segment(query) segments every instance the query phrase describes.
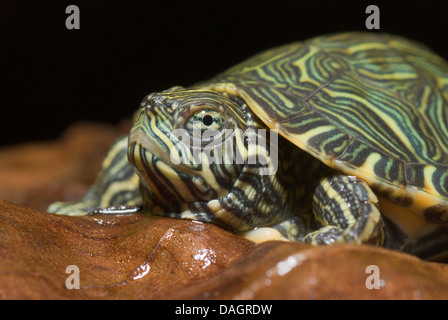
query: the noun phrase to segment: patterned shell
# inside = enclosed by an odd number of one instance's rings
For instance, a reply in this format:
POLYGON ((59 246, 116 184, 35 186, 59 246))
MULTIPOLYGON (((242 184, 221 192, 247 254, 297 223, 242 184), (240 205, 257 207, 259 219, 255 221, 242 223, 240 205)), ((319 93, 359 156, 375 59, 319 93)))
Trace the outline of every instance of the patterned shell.
POLYGON ((357 176, 389 194, 391 198, 408 206, 413 205, 415 210, 420 212, 430 207, 442 207, 446 212, 448 197, 448 63, 421 44, 395 36, 371 33, 346 33, 324 36, 272 49, 255 56, 200 86, 204 88, 228 92, 241 97, 270 129, 277 129, 285 137, 296 145, 328 165, 343 172, 357 176))

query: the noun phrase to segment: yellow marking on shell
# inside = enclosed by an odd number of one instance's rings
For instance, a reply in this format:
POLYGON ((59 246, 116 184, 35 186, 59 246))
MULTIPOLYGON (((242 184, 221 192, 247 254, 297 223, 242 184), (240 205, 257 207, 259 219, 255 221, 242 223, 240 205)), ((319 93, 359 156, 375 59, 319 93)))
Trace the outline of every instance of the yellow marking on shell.
POLYGON ((302 81, 306 79, 306 81, 314 84, 319 87, 322 84, 314 80, 315 76, 312 74, 308 74, 308 69, 306 65, 306 64, 310 59, 311 58, 315 56, 320 52, 319 48, 313 45, 311 45, 310 44, 308 53, 303 56, 299 59, 292 62, 292 65, 296 66, 302 72, 301 77, 303 79, 302 81))
POLYGON ((315 136, 328 131, 334 130, 336 127, 333 125, 326 125, 328 126, 323 126, 317 127, 313 129, 306 131, 304 134, 300 135, 301 138, 304 142, 305 140, 307 145, 308 144, 310 139, 315 137, 315 136))
MULTIPOLYGON (((340 98, 354 99, 358 100, 363 104, 367 106, 369 110, 375 110, 375 113, 386 123, 388 127, 392 129, 396 137, 400 140, 401 144, 405 146, 407 150, 412 150, 413 148, 411 141, 409 140, 409 136, 415 137, 414 135, 410 135, 409 133, 399 129, 397 124, 394 118, 380 108, 378 108, 373 105, 366 99, 358 99, 353 97, 353 94, 342 92, 337 92, 337 97, 340 98)), ((369 126, 371 131, 376 132, 375 124, 372 122, 369 126)), ((336 94, 326 88, 324 89, 326 93, 332 96, 336 94)), ((350 123, 346 123, 347 126, 350 126, 350 123)), ((414 156, 418 156, 417 152, 414 156)), ((350 111, 353 112, 352 108, 350 111)), ((389 152, 391 150, 386 150, 389 152)))
POLYGON ((276 77, 274 75, 270 75, 265 72, 263 68, 258 68, 257 71, 259 75, 260 78, 264 79, 269 82, 274 83, 278 82, 277 81, 276 77))
MULTIPOLYGON (((426 102, 433 92, 432 88, 426 87, 427 86, 423 87, 422 92, 420 93, 422 96, 421 101, 425 101, 426 102)), ((428 106, 430 106, 430 104, 424 104, 420 107, 422 107, 422 111, 427 109, 428 106)), ((443 110, 441 107, 437 112, 438 116, 440 117, 443 110)), ((427 115, 425 112, 421 112, 421 115, 425 118, 427 119, 427 115)), ((429 122, 427 121, 427 123, 431 123, 429 122)))
POLYGON ((401 81, 405 80, 416 79, 418 78, 418 74, 414 73, 404 72, 400 73, 396 72, 392 73, 378 73, 370 72, 369 70, 365 69, 359 69, 358 72, 363 75, 367 77, 372 79, 385 80, 396 80, 400 79, 401 81))
POLYGON ((348 47, 344 48, 344 52, 351 54, 358 52, 367 52, 372 49, 385 50, 389 51, 390 50, 386 44, 375 42, 366 42, 368 43, 355 44, 348 47))
MULTIPOLYGON (((273 55, 272 52, 267 51, 264 55, 265 58, 258 64, 251 67, 250 66, 246 66, 241 70, 239 70, 239 74, 243 74, 247 72, 255 70, 258 71, 265 65, 270 64, 278 60, 278 56, 277 55, 273 55)), ((236 65, 227 71, 228 72, 232 71, 232 69, 239 68, 241 68, 240 65, 236 65)))
POLYGON ((433 175, 434 173, 437 169, 436 167, 431 165, 427 165, 424 169, 424 175, 423 173, 424 179, 424 183, 426 191, 427 189, 430 193, 434 194, 438 194, 438 192, 434 187, 432 180, 433 175))
POLYGON ((296 101, 292 101, 288 98, 280 91, 273 88, 271 88, 270 91, 275 92, 275 94, 279 96, 284 104, 288 109, 293 109, 298 106, 296 101))
MULTIPOLYGON (((426 119, 426 123, 431 124, 432 124, 430 115, 426 112, 422 112, 428 110, 428 108, 431 108, 431 104, 429 102, 432 97, 434 93, 434 88, 430 87, 424 87, 423 89, 421 101, 423 102, 420 106, 421 110, 420 114, 426 119)), ((436 116, 439 119, 443 119, 444 115, 444 110, 443 108, 439 108, 435 111, 437 111, 436 116)), ((445 95, 445 100, 448 101, 448 92, 441 92, 441 94, 445 95)))
MULTIPOLYGON (((435 80, 437 84, 440 88, 443 88, 448 85, 448 77, 436 77, 435 80)), ((446 91, 442 91, 442 94, 444 94, 446 98, 447 93, 446 91)))
MULTIPOLYGON (((310 148, 310 139, 311 139, 320 134, 336 129, 336 127, 332 125, 322 126, 309 130, 302 134, 290 134, 281 129, 281 125, 276 125, 281 133, 296 145, 305 150, 312 150, 313 155, 317 153, 322 154, 321 157, 325 156, 324 155, 322 150, 314 150, 310 148)), ((328 159, 325 161, 327 162, 330 160, 328 159)))
MULTIPOLYGON (((374 167, 377 163, 377 162, 381 160, 381 156, 379 153, 373 152, 375 153, 372 153, 368 156, 363 164, 364 165, 359 166, 356 170, 363 173, 368 176, 373 176, 374 171, 374 167)), ((354 174, 357 176, 358 176, 358 174, 354 174)))

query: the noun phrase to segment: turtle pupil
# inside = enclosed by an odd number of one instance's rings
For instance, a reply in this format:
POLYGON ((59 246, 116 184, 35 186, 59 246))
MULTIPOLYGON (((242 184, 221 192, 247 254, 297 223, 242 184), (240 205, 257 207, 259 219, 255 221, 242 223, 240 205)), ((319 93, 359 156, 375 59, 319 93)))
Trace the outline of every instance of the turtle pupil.
POLYGON ((204 125, 207 126, 208 126, 212 125, 214 120, 212 116, 210 115, 205 115, 202 120, 204 125))

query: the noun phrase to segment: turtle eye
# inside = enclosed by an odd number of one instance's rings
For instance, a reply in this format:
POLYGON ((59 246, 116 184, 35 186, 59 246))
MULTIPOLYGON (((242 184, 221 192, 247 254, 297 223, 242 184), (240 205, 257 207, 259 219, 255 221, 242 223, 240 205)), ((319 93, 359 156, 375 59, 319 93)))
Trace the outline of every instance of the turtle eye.
POLYGON ((196 132, 201 134, 207 130, 215 130, 220 131, 223 126, 224 122, 222 115, 218 111, 211 109, 203 109, 196 112, 189 118, 187 120, 185 124, 185 129, 187 129, 192 137, 196 132))

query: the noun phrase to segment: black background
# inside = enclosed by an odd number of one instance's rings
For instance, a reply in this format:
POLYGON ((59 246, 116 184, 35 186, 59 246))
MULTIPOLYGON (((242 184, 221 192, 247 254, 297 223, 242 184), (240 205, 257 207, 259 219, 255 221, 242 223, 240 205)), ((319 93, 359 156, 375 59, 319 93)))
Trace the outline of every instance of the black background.
POLYGON ((88 120, 116 124, 121 118, 129 117, 146 94, 166 89, 174 85, 189 85, 208 78, 261 50, 277 45, 308 38, 325 33, 355 30, 365 30, 366 8, 369 4, 376 4, 380 10, 380 32, 395 33, 423 42, 443 57, 448 58, 448 1, 419 1, 414 3, 394 1, 289 1, 152 1, 23 1, 1 0, 0 5, 0 105, 0 146, 21 142, 55 138, 69 125, 78 120, 88 120), (73 4, 80 8, 80 30, 66 30, 66 7, 73 4))

